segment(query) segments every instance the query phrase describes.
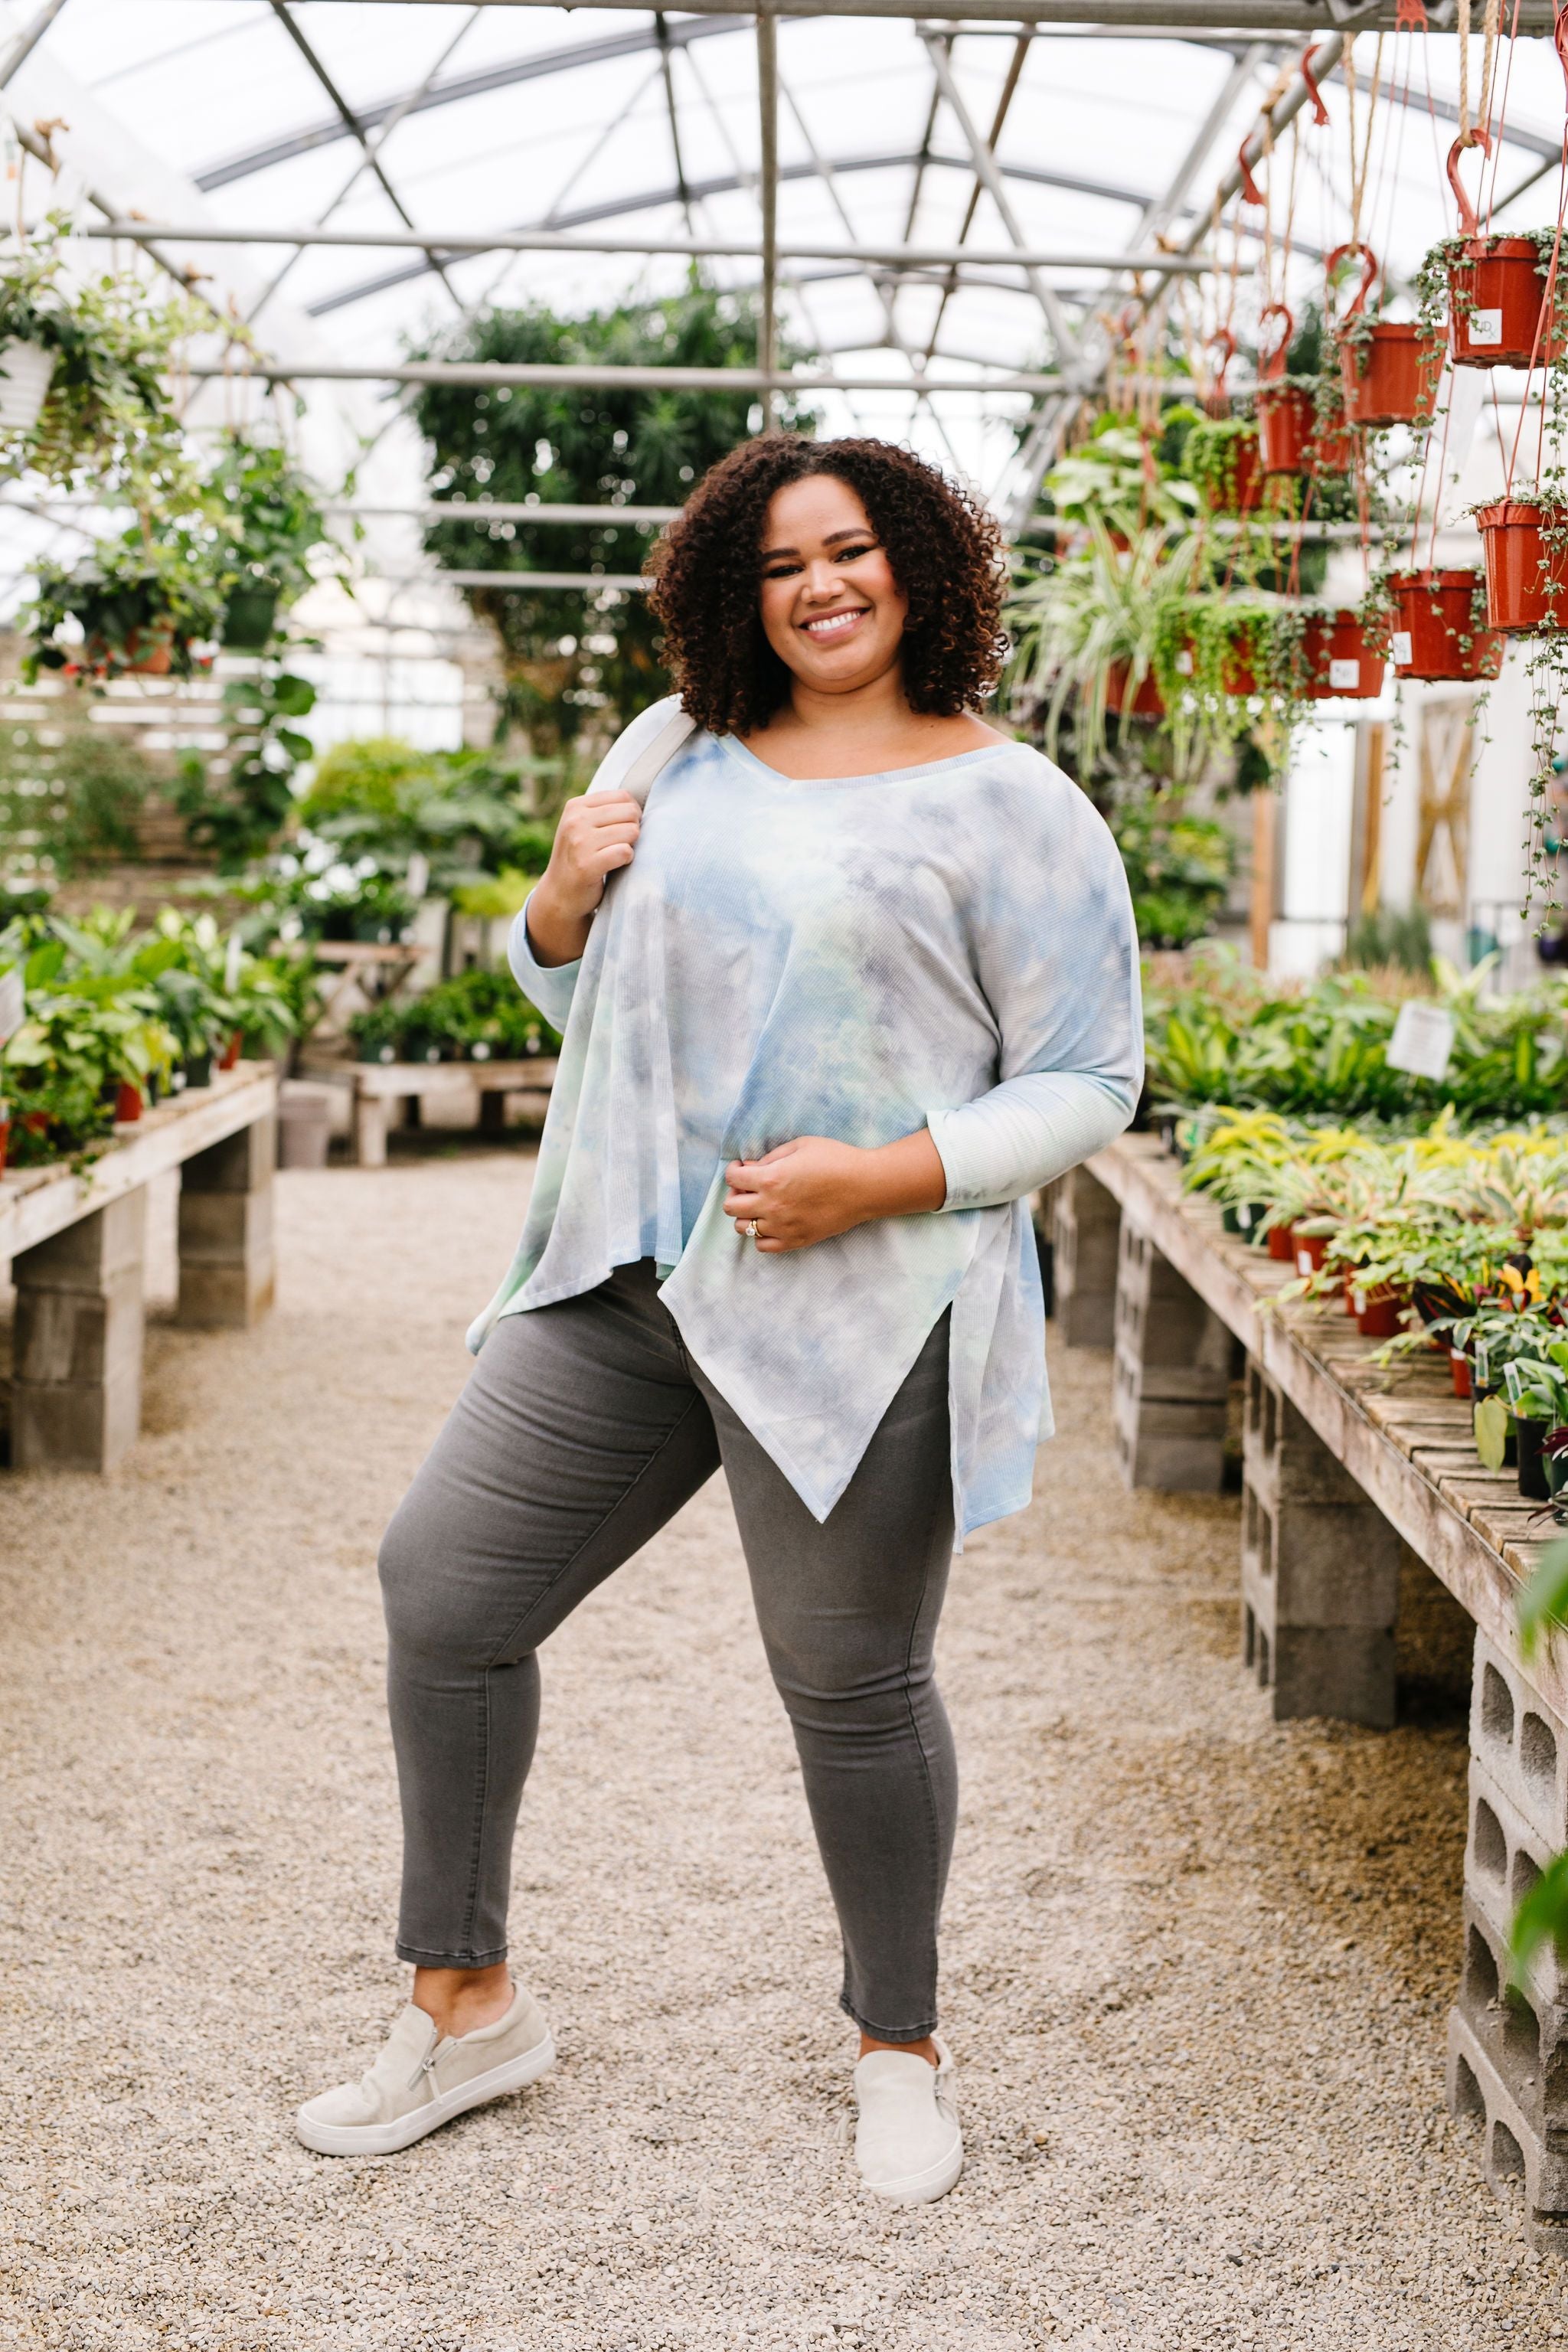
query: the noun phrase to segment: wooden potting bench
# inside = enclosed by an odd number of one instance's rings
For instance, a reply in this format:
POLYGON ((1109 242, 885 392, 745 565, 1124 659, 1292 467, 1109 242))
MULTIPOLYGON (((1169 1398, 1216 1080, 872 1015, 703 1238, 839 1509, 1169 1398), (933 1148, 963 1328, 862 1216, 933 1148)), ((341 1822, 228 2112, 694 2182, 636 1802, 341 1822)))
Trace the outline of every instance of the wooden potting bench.
POLYGON ((307 1055, 300 1061, 299 1076, 313 1082, 328 1082, 347 1090, 351 1097, 350 1124, 352 1155, 359 1166, 380 1167, 386 1163, 388 1128, 394 1106, 401 1106, 406 1122, 417 1125, 424 1105, 478 1093, 481 1133, 500 1133, 504 1129, 507 1097, 521 1095, 542 1118, 557 1067, 554 1058, 542 1055, 507 1060, 380 1064, 307 1055))
POLYGON ((1129 1485, 1192 1491, 1220 1490, 1230 1385, 1244 1376, 1240 1653, 1279 1717, 1326 1715, 1385 1728, 1395 1717, 1394 1637, 1405 1547, 1444 1584, 1474 1622, 1469 1829, 1465 1859, 1465 1963, 1448 2033, 1448 2100, 1483 2125, 1486 2172, 1505 2198, 1522 2196, 1524 2228, 1538 2245, 1568 2251, 1568 1979, 1550 1958, 1533 1966, 1521 1993, 1508 1994, 1507 1937, 1513 1906, 1553 1853, 1568 1845, 1568 1637, 1523 1656, 1515 1617, 1517 1596, 1554 1531, 1543 1508, 1521 1498, 1515 1472, 1486 1473, 1472 1445, 1470 1406, 1455 1397, 1446 1360, 1426 1350, 1384 1367, 1340 1306, 1272 1303, 1292 1271, 1225 1232, 1218 1209, 1181 1189, 1181 1166, 1154 1136, 1127 1135, 1051 1189, 1045 1209, 1053 1242, 1058 1328, 1070 1342, 1112 1348, 1117 1450, 1129 1485))
POLYGON ((178 1323, 195 1328, 247 1328, 267 1310, 273 1294, 272 1190, 277 1082, 271 1065, 244 1064, 147 1110, 139 1121, 120 1127, 110 1148, 79 1176, 63 1165, 0 1175, 0 1265, 9 1260, 17 1296, 9 1441, 13 1467, 106 1470, 133 1444, 140 1428, 144 1320, 143 1294, 147 1185, 177 1167, 180 1171, 178 1323))

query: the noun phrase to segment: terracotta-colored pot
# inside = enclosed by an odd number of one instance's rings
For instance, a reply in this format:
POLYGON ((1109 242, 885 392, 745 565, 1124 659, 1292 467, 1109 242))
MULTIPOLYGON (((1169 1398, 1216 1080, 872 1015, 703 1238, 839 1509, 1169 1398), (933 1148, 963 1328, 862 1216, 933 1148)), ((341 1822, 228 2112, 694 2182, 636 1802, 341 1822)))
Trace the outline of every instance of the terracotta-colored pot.
POLYGON ((1339 347, 1347 420, 1353 425, 1371 427, 1428 421, 1434 413, 1443 356, 1443 340, 1439 332, 1421 330, 1415 323, 1376 321, 1362 336, 1342 334, 1339 347))
MULTIPOLYGON (((129 674, 160 677, 170 674, 173 653, 173 628, 132 630, 125 637, 121 668, 129 674)), ((92 670, 103 669, 114 657, 114 650, 105 637, 89 635, 84 647, 85 667, 92 670)))
POLYGON ((1301 641, 1302 692, 1306 698, 1375 698, 1382 691, 1387 652, 1365 620, 1351 610, 1311 615, 1305 624, 1301 641))
POLYGON ((1131 665, 1125 662, 1113 662, 1108 667, 1105 707, 1108 712, 1127 716, 1160 718, 1165 716, 1166 707, 1152 674, 1146 674, 1129 704, 1127 693, 1131 665))
POLYGON ((1392 642, 1395 676, 1427 680, 1472 681, 1497 677, 1505 650, 1501 634, 1479 625, 1475 617, 1475 593, 1481 577, 1475 570, 1455 567, 1397 572, 1390 579, 1396 611, 1392 642))
POLYGON ((1363 1336, 1377 1339, 1388 1339, 1396 1336, 1401 1328, 1400 1318, 1404 1301, 1400 1292, 1389 1286, 1384 1286, 1370 1292, 1357 1289, 1352 1294, 1358 1328, 1363 1336))
POLYGON ((220 1071, 228 1071, 236 1066, 240 1057, 243 1041, 241 1034, 237 1032, 233 1034, 216 1066, 220 1071))
POLYGON ((9 1118, 0 1118, 0 1174, 4 1173, 7 1160, 10 1129, 9 1118))
POLYGON ((1553 362, 1562 353, 1562 337, 1552 335, 1546 313, 1547 283, 1540 269, 1536 244, 1528 237, 1479 235, 1469 239, 1448 270, 1450 349, 1455 366, 1529 368, 1553 362))
POLYGON ((1468 1400, 1472 1393, 1472 1369, 1469 1358, 1459 1350, 1451 1349, 1449 1355, 1451 1380, 1454 1394, 1458 1398, 1468 1400))
POLYGON ((1293 1265, 1295 1261, 1296 1244, 1292 1228, 1288 1225, 1274 1225, 1269 1228, 1268 1234, 1268 1255, 1272 1260, 1293 1265))
POLYGON ((141 1088, 131 1082, 121 1082, 117 1087, 114 1108, 114 1119, 117 1124, 130 1123, 139 1120, 142 1113, 143 1099, 141 1088))
POLYGON ((1489 625, 1506 632, 1525 633, 1545 628, 1559 632, 1568 627, 1568 504, 1542 508, 1506 499, 1479 510, 1475 518, 1481 535, 1487 584, 1489 625), (1549 546, 1542 534, 1547 527, 1563 537, 1549 546))
POLYGON ((1298 1234, 1295 1238, 1295 1263, 1298 1275, 1304 1277, 1321 1268, 1327 1252, 1328 1236, 1298 1234))
POLYGON ((1308 471, 1308 450, 1316 429, 1316 404, 1312 393, 1305 386, 1279 383, 1259 384, 1256 400, 1260 469, 1265 476, 1299 476, 1308 471))

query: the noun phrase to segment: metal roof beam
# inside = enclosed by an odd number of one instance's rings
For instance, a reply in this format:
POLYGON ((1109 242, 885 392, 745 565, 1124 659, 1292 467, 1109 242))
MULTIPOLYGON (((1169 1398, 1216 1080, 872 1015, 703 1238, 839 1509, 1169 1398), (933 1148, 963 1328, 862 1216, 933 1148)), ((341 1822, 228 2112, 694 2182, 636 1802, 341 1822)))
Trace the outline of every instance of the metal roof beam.
MULTIPOLYGON (((1332 35, 1352 13, 1357 30, 1397 31, 1401 0, 1373 0, 1364 11, 1305 5, 1305 0, 959 0, 943 13, 943 21, 965 27, 971 24, 1033 24, 1154 30, 1177 38, 1185 29, 1221 29, 1241 34, 1278 34, 1300 42, 1332 35)), ((931 11, 919 0, 768 0, 770 14, 789 18, 846 17, 930 21, 931 11)), ((1510 30, 1525 36, 1550 36, 1553 20, 1553 0, 1520 0, 1518 18, 1510 18, 1510 30)), ((755 0, 694 0, 693 16, 751 18, 755 13, 755 0)), ((646 13, 650 0, 594 0, 595 9, 646 13)), ((1448 0, 1439 0, 1426 12, 1439 31, 1453 29, 1448 0)), ((495 7, 556 7, 563 0, 488 0, 495 7)), ((404 5, 471 5, 471 0, 404 0, 404 5)), ((346 0, 346 5, 369 5, 369 0, 346 0)))
POLYGON ((904 394, 921 392, 997 395, 1059 390, 1065 380, 1058 374, 1014 371, 999 366, 992 376, 845 375, 816 370, 767 373, 759 369, 530 362, 413 362, 385 364, 267 360, 247 364, 183 363, 182 380, 272 383, 342 382, 439 387, 513 388, 593 388, 607 390, 672 390, 738 393, 843 391, 904 394))
MULTIPOLYGON (((360 231, 292 226, 245 228, 216 224, 177 225, 120 219, 77 232, 96 239, 231 244, 293 245, 421 251, 431 246, 447 258, 500 251, 759 259, 765 248, 758 240, 693 237, 591 237, 543 229, 451 235, 428 231, 360 231)), ((803 243, 786 239, 776 246, 778 259, 878 263, 893 268, 942 268, 966 263, 987 268, 1031 268, 1124 273, 1155 269, 1196 275, 1214 268, 1212 259, 1199 255, 1173 256, 1155 248, 1121 254, 1073 247, 1049 248, 883 243, 803 243)), ((658 199, 628 199, 628 209, 643 209, 658 199)), ((1127 194, 1117 200, 1131 203, 1142 201, 1127 194)), ((856 166, 830 165, 835 172, 856 166)))

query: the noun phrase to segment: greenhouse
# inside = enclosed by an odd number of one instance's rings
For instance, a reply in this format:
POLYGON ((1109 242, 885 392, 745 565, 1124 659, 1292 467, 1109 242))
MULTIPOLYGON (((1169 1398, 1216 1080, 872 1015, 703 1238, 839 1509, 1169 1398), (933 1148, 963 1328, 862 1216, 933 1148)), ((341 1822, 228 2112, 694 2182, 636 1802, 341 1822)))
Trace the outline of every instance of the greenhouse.
POLYGON ((0 2347, 392 2352, 1193 2352, 1568 2344, 1568 7, 1539 0, 0 0, 0 1843, 13 2055, 0 2147, 0 2347))

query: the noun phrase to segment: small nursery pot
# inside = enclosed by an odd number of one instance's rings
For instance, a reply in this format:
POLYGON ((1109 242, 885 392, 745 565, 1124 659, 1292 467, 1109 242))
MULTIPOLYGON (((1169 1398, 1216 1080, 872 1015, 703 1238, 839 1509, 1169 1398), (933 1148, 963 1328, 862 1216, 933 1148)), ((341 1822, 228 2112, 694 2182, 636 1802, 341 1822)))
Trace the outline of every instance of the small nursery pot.
POLYGON ((1404 423, 1425 423, 1433 416, 1443 357, 1443 340, 1439 332, 1423 330, 1415 323, 1376 321, 1362 333, 1342 335, 1339 348, 1347 420, 1352 425, 1378 428, 1404 423))
POLYGON ((1468 681, 1495 678, 1500 670, 1504 649, 1501 633, 1478 625, 1475 616, 1476 591, 1482 576, 1472 569, 1446 567, 1394 572, 1389 582, 1396 610, 1391 646, 1396 677, 1426 680, 1468 681))
POLYGON ((1321 1268, 1327 1252, 1329 1236, 1297 1234, 1295 1238, 1295 1263, 1298 1275, 1303 1278, 1321 1268))
POLYGON ((1568 1515, 1568 1449, 1543 1453, 1542 1458, 1550 1497, 1554 1507, 1553 1516, 1561 1524, 1568 1515))
POLYGON ((1541 507, 1506 499, 1479 510, 1475 519, 1481 536, 1487 584, 1489 625, 1506 632, 1525 633, 1545 628, 1559 632, 1568 626, 1568 505, 1541 507), (1549 545, 1543 534, 1550 528, 1556 542, 1549 545))
POLYGON ((1146 674, 1129 702, 1127 695, 1131 665, 1122 660, 1110 663, 1107 672, 1105 707, 1108 712, 1121 716, 1160 718, 1166 715, 1166 707, 1152 674, 1146 674))
POLYGON ((1296 1243, 1293 1229, 1288 1224, 1277 1224, 1268 1228, 1267 1238, 1269 1256, 1273 1261, 1295 1265, 1296 1243))
POLYGON ((1382 1339, 1396 1337, 1402 1328, 1400 1319, 1404 1300, 1400 1293, 1392 1286, 1384 1286, 1369 1292, 1357 1288, 1352 1290, 1352 1297, 1359 1331, 1363 1336, 1382 1339))
POLYGON ((10 1131, 10 1120, 4 1106, 0 1106, 0 1174, 4 1173, 7 1162, 10 1131))
POLYGON ((1517 1482, 1520 1494, 1524 1499, 1541 1502, 1549 1501, 1551 1493, 1542 1444, 1550 1426, 1547 1423, 1515 1415, 1514 1425, 1517 1434, 1517 1482))
POLYGON ((46 346, 24 341, 11 341, 0 347, 0 429, 10 432, 30 432, 40 416, 57 364, 58 353, 46 346))
POLYGON ((1459 1349, 1450 1349, 1449 1357, 1452 1390, 1457 1398, 1468 1400, 1472 1396, 1472 1370, 1470 1359, 1459 1349))
POLYGON ((1448 271, 1450 347, 1455 366, 1529 368, 1551 363, 1561 356, 1561 340, 1552 335, 1545 314, 1547 289, 1535 243, 1531 238, 1502 236, 1479 236, 1469 238, 1448 271))
POLYGON ((182 1066, 182 1073, 184 1087, 188 1089, 209 1087, 212 1079, 213 1059, 211 1051, 187 1056, 182 1066))
POLYGON ((1301 637, 1302 692, 1306 699, 1347 698, 1374 698, 1382 692, 1386 656, 1372 627, 1354 611, 1343 610, 1310 615, 1306 622, 1301 637))
POLYGON ((242 1052, 243 1041, 241 1033, 237 1032, 232 1034, 218 1061, 217 1066, 220 1071, 231 1071, 237 1064, 242 1052))
POLYGON ((114 1106, 114 1118, 117 1124, 131 1123, 140 1119, 142 1112, 143 1099, 141 1088, 134 1084, 121 1081, 116 1088, 114 1106))

